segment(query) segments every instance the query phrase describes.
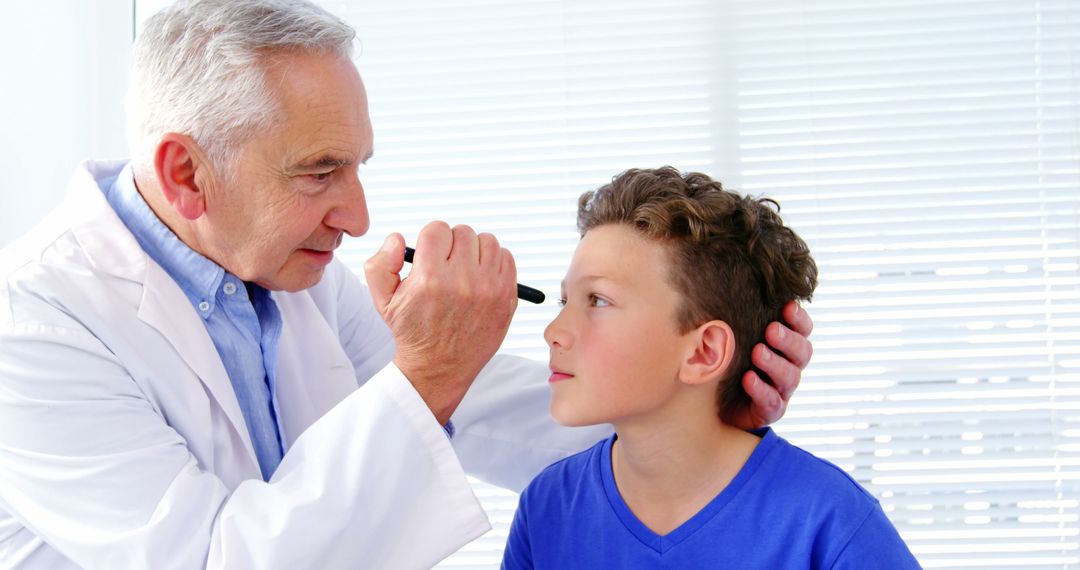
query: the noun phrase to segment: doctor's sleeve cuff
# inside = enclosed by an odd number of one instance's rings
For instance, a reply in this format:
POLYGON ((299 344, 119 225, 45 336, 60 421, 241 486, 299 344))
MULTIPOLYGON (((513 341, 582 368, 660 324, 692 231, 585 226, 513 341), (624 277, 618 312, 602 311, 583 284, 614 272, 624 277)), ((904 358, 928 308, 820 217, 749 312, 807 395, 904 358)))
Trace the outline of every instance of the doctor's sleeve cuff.
MULTIPOLYGON (((432 453, 444 475, 451 478, 460 477, 464 482, 465 474, 449 439, 457 432, 451 421, 445 425, 441 425, 417 391, 395 364, 389 363, 368 382, 378 386, 396 403, 397 408, 407 417, 426 448, 432 453)), ((471 488, 466 485, 469 490, 471 496, 471 488)))

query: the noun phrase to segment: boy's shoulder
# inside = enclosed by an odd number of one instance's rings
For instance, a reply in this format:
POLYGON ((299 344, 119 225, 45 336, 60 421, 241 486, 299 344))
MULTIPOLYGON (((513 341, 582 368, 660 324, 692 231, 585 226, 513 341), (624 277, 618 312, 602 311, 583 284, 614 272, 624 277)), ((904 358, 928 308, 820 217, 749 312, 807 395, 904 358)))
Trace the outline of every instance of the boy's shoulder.
POLYGON ((599 441, 591 447, 555 462, 546 467, 531 481, 521 495, 526 499, 530 497, 534 499, 543 496, 550 497, 565 496, 565 491, 585 485, 595 485, 600 483, 600 461, 602 453, 609 452, 611 443, 615 437, 614 435, 599 441), (551 490, 560 491, 554 494, 551 490))
POLYGON ((817 489, 823 484, 825 488, 848 493, 871 502, 876 502, 874 496, 859 484, 852 475, 837 465, 795 445, 774 433, 778 467, 783 472, 792 475, 789 482, 797 491, 810 487, 817 489))
POLYGON ((533 483, 541 482, 553 479, 559 479, 565 476, 579 474, 588 470, 590 465, 600 460, 600 455, 606 449, 610 450, 610 444, 616 436, 612 435, 597 442, 593 446, 554 462, 547 466, 534 478, 533 483))
MULTIPOLYGON (((892 568, 919 568, 918 564, 875 497, 845 470, 829 461, 800 448, 773 434, 774 442, 772 456, 762 474, 754 501, 771 504, 774 509, 762 509, 768 512, 768 527, 790 537, 789 545, 800 544, 805 546, 830 545, 815 554, 829 566, 851 564, 855 567, 892 568)), ((753 513, 755 509, 747 509, 742 514, 753 513)))
POLYGON ((763 438, 761 451, 765 452, 760 464, 746 484, 747 488, 740 494, 739 507, 745 513, 756 513, 769 526, 787 526, 796 518, 806 525, 823 531, 828 527, 830 535, 846 535, 857 530, 861 522, 880 513, 881 507, 878 500, 848 473, 840 467, 792 444, 770 430, 763 438))

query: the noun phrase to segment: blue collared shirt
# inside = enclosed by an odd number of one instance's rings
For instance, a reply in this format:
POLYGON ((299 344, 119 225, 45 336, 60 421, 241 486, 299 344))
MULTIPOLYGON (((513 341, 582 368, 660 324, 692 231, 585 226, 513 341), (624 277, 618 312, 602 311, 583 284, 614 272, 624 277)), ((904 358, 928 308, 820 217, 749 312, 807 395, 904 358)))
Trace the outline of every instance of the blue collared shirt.
POLYGON ((264 480, 269 480, 282 458, 283 450, 274 391, 278 341, 282 330, 282 319, 276 304, 268 291, 254 284, 246 284, 209 259, 192 250, 159 220, 136 189, 130 165, 127 165, 112 184, 104 185, 107 200, 147 254, 165 270, 180 287, 202 319, 223 363, 234 389, 250 435, 264 480))

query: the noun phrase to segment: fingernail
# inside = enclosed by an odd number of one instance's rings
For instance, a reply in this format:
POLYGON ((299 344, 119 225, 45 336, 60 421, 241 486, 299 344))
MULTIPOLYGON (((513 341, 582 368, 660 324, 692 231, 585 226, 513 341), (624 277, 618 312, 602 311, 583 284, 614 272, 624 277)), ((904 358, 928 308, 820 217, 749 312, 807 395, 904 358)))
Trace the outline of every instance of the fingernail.
POLYGON ((801 304, 797 302, 796 301, 795 306, 794 314, 797 315, 801 309, 801 304))
POLYGON ((783 325, 778 325, 778 338, 779 340, 783 340, 786 336, 786 332, 785 327, 781 326, 783 325))
POLYGON ((772 355, 771 351, 766 348, 762 348, 762 359, 766 361, 768 361, 771 359, 772 355))
POLYGON ((393 241, 390 236, 387 236, 380 250, 381 251, 388 252, 393 250, 393 241))

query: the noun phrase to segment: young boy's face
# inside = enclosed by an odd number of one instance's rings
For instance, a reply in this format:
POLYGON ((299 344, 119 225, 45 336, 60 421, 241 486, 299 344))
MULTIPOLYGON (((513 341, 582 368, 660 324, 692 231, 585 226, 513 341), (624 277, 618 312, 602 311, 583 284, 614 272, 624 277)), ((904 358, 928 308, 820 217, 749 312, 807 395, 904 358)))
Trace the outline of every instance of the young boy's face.
POLYGON ((661 414, 679 387, 678 371, 686 349, 688 335, 681 335, 676 328, 675 316, 680 296, 666 279, 669 265, 667 249, 625 225, 612 224, 597 227, 587 232, 577 247, 563 285, 564 308, 546 329, 544 335, 550 349, 552 401, 551 412, 556 421, 565 425, 586 425, 644 418, 661 414))

